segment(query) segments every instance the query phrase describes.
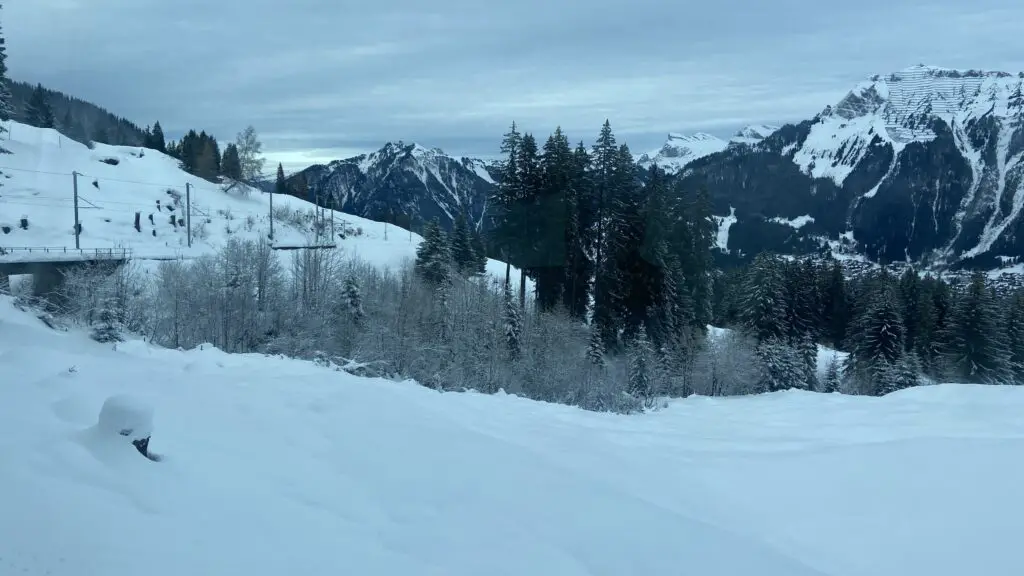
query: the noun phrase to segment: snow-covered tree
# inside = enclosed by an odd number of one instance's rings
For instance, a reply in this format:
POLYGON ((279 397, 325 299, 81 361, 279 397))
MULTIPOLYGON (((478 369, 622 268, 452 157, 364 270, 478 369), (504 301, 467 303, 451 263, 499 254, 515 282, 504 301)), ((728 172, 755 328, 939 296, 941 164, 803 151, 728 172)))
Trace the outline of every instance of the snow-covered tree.
POLYGON ((41 128, 55 128, 55 119, 53 110, 47 99, 47 95, 40 83, 38 84, 29 99, 26 110, 26 115, 27 121, 30 125, 41 128))
POLYGON ((740 318, 745 332, 760 342, 768 340, 781 340, 787 336, 785 286, 780 263, 777 258, 766 252, 756 256, 744 283, 740 307, 740 318))
POLYGON ((7 131, 6 122, 10 121, 13 117, 15 112, 13 102, 13 97, 10 88, 10 80, 7 75, 7 66, 6 62, 7 56, 5 38, 2 31, 2 26, 0 26, 0 134, 7 131))
POLYGON ((802 388, 806 386, 807 376, 803 362, 798 352, 782 340, 773 338, 761 342, 757 347, 755 352, 761 369, 760 382, 760 389, 764 392, 772 392, 796 388, 802 388))
POLYGON ((363 299, 355 278, 351 275, 346 277, 343 288, 344 298, 344 303, 350 318, 357 325, 361 325, 365 319, 365 313, 363 307, 363 299))
POLYGON ((976 273, 967 288, 957 299, 948 330, 946 357, 950 360, 955 377, 966 382, 992 384, 1005 384, 1013 381, 1013 372, 1011 364, 1011 353, 1006 332, 999 322, 1004 313, 981 273, 976 273))
POLYGON ((833 355, 827 365, 825 377, 820 388, 821 392, 828 393, 838 392, 841 386, 840 367, 840 363, 837 356, 833 355))
POLYGON ((646 328, 641 326, 629 350, 628 392, 638 399, 643 399, 645 406, 650 407, 653 400, 655 381, 655 353, 651 343, 647 337, 646 328))
POLYGON ((113 294, 109 293, 102 296, 97 314, 96 320, 91 333, 91 337, 98 342, 104 343, 119 342, 123 340, 121 323, 118 317, 116 297, 113 294))
POLYGON ((450 279, 450 271, 452 266, 451 249, 447 235, 441 228, 439 223, 436 219, 427 223, 424 230, 424 239, 417 248, 416 269, 425 280, 434 285, 446 284, 450 279))
POLYGON ((466 217, 464 213, 460 212, 456 218, 452 235, 451 246, 451 252, 453 264, 461 274, 468 275, 476 273, 477 262, 472 243, 472 239, 466 217))
POLYGON ((522 348, 523 324, 520 310, 512 295, 511 288, 508 284, 504 284, 503 293, 504 317, 504 339, 509 357, 512 361, 518 360, 521 356, 522 348))
POLYGON ((241 181, 250 184, 258 181, 261 177, 265 160, 262 156, 262 145, 254 127, 250 125, 237 135, 235 144, 237 151, 241 176, 241 181))

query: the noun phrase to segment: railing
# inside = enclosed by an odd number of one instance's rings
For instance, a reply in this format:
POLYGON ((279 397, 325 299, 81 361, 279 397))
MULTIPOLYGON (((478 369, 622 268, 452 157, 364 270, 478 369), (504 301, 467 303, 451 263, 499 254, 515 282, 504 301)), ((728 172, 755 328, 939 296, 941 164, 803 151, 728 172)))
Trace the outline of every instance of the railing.
POLYGON ((0 256, 18 254, 28 254, 51 255, 63 254, 76 255, 80 256, 84 259, 130 259, 132 255, 132 250, 123 248, 107 248, 79 249, 64 247, 47 247, 43 246, 29 247, 14 247, 0 246, 0 256))

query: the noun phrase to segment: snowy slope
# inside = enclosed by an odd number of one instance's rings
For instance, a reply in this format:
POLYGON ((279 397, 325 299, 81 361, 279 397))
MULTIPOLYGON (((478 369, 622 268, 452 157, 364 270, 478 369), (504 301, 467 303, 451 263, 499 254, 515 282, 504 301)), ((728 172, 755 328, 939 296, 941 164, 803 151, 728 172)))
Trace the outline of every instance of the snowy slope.
MULTIPOLYGON (((182 574, 309 575, 517 575, 611 576, 698 574, 710 576, 907 576, 1015 575, 1019 572, 1018 541, 1024 527, 1024 468, 1018 455, 1024 450, 1024 388, 950 386, 915 389, 881 399, 792 393, 728 399, 692 398, 640 417, 599 414, 500 395, 443 394, 412 384, 359 378, 298 361, 251 355, 227 355, 211 348, 183 352, 152 348, 140 342, 101 346, 79 334, 52 332, 2 298, 0 302, 0 463, 0 574, 178 576, 182 574), (126 394, 154 412, 151 448, 163 461, 146 461, 122 436, 96 427, 98 411, 109 397, 126 394)), ((143 413, 131 413, 140 427, 150 424, 143 413)))
POLYGON ((670 174, 678 172, 689 163, 700 158, 725 150, 730 144, 754 144, 761 141, 779 128, 769 125, 751 125, 740 130, 728 141, 710 134, 700 132, 692 135, 685 135, 677 133, 670 133, 666 142, 660 149, 640 155, 637 159, 637 164, 644 168, 648 168, 655 164, 670 174))
MULTIPOLYGON (((80 244, 83 249, 124 247, 140 257, 191 257, 219 249, 229 238, 256 239, 270 234, 270 196, 255 190, 244 195, 239 187, 225 192, 225 186, 194 177, 179 169, 177 160, 153 150, 95 144, 94 150, 64 137, 56 131, 10 122, 9 139, 0 140, 0 146, 12 153, 0 155, 0 248, 75 248, 72 172, 79 172, 79 216, 82 227, 80 244), (184 218, 187 183, 191 185, 193 244, 189 249, 185 228, 171 223, 171 215, 184 218), (137 211, 141 220, 140 232, 133 227, 137 211), (21 218, 27 218, 28 229, 20 228, 21 218)), ((382 266, 396 267, 413 258, 421 237, 396 227, 335 211, 335 243, 342 252, 382 266)), ((314 204, 289 196, 274 194, 275 220, 275 245, 300 246, 331 243, 328 237, 317 238, 313 230, 314 204)), ((488 268, 504 277, 504 264, 491 261, 488 268)), ((330 230, 331 211, 327 211, 325 229, 330 230)))

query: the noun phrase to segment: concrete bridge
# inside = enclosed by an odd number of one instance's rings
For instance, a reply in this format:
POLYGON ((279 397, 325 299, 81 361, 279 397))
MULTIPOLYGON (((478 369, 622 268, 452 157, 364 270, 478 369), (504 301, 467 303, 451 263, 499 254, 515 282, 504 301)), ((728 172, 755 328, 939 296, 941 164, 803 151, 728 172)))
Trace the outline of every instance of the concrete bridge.
POLYGON ((92 249, 75 249, 60 247, 0 247, 0 293, 10 293, 10 275, 33 275, 33 296, 54 300, 59 293, 64 281, 64 272, 78 267, 101 264, 109 266, 113 269, 124 264, 132 258, 131 250, 116 248, 92 249))

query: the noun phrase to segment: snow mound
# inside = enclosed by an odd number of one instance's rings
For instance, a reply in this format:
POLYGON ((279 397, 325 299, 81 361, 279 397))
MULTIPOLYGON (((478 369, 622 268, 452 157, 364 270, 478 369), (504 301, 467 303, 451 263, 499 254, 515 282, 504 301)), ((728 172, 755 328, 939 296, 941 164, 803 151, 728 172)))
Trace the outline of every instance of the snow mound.
POLYGON ((110 397, 104 402, 98 418, 97 427, 100 431, 112 435, 118 435, 126 438, 130 441, 136 441, 152 437, 154 408, 138 398, 125 394, 110 397))

